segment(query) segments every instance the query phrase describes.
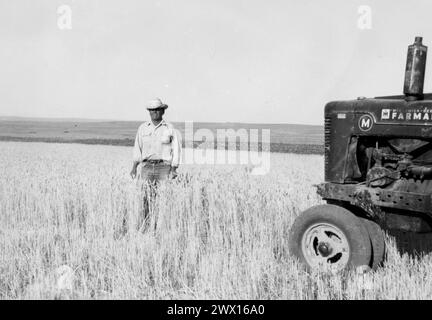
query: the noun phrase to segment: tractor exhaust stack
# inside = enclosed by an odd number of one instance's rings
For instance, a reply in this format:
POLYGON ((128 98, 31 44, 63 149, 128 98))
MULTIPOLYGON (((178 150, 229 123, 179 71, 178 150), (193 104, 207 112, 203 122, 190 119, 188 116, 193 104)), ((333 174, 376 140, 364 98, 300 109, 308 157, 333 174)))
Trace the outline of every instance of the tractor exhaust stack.
POLYGON ((426 61, 427 51, 427 47, 422 44, 422 37, 415 37, 415 41, 413 45, 408 46, 407 58, 405 75, 404 88, 404 92, 407 101, 418 100, 423 99, 423 88, 424 82, 426 61))

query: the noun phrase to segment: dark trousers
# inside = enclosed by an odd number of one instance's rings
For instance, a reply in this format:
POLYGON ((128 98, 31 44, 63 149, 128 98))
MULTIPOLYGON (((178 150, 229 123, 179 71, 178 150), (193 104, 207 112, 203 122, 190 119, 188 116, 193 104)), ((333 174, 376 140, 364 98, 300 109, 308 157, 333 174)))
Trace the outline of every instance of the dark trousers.
POLYGON ((142 164, 141 171, 141 179, 146 180, 150 182, 155 184, 159 181, 168 179, 171 168, 170 164, 168 164, 164 162, 156 163, 151 163, 145 162, 142 164))
POLYGON ((137 229, 142 231, 146 231, 148 227, 149 222, 149 218, 150 208, 153 202, 156 197, 157 190, 157 186, 159 181, 168 180, 171 169, 171 165, 164 162, 159 163, 143 163, 141 170, 141 178, 143 181, 142 189, 143 191, 143 196, 142 209, 139 214, 138 220, 137 229))

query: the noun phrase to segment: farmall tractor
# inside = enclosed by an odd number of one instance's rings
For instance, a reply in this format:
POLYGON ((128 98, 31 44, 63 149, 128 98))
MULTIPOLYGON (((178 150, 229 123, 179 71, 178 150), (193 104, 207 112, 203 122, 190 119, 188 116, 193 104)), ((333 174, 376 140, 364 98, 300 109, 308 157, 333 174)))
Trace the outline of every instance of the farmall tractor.
POLYGON ((374 269, 383 263, 385 255, 385 241, 383 229, 419 233, 432 232, 432 94, 423 94, 427 47, 422 44, 422 37, 416 37, 414 44, 408 47, 404 87, 404 95, 369 98, 358 98, 357 100, 328 102, 325 108, 325 182, 317 186, 317 192, 327 204, 319 205, 309 208, 296 218, 290 232, 289 247, 291 254, 298 258, 309 270, 333 270, 352 269, 364 266, 374 269))

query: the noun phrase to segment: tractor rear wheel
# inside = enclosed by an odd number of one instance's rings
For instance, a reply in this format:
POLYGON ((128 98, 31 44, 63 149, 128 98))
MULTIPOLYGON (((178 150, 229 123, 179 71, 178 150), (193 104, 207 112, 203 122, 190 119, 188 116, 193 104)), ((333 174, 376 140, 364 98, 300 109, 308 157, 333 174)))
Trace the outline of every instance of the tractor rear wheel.
POLYGON ((295 221, 290 231, 289 244, 290 253, 297 258, 310 270, 317 270, 337 272, 346 269, 355 269, 359 268, 368 269, 371 258, 371 243, 367 229, 360 219, 348 210, 339 206, 330 204, 325 204, 312 207, 303 212, 295 221))
POLYGON ((385 240, 384 233, 381 227, 375 222, 369 219, 363 218, 362 220, 369 234, 369 237, 371 242, 372 252, 370 264, 371 268, 375 270, 383 263, 385 255, 385 240))

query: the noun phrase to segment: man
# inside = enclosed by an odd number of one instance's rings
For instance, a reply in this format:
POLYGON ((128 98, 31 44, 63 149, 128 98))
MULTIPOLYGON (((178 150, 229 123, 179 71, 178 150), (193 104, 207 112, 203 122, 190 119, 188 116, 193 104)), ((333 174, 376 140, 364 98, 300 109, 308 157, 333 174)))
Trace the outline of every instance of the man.
POLYGON ((149 111, 151 120, 143 123, 138 129, 133 149, 133 166, 130 174, 133 179, 137 176, 137 167, 141 163, 141 171, 140 178, 145 182, 144 187, 143 210, 142 215, 139 216, 137 228, 145 231, 148 226, 148 219, 150 208, 150 199, 155 199, 157 182, 176 177, 181 155, 181 145, 180 140, 172 124, 166 122, 163 118, 164 113, 168 106, 159 99, 155 99, 148 103, 147 108, 149 111))
POLYGON ((176 176, 181 154, 181 149, 180 140, 172 124, 166 122, 163 118, 164 113, 168 106, 159 99, 155 99, 148 103, 147 108, 149 110, 151 121, 144 122, 139 128, 135 140, 133 151, 133 166, 130 174, 133 179, 137 176, 137 166, 142 163, 141 170, 141 178, 154 184, 161 180, 176 176))

